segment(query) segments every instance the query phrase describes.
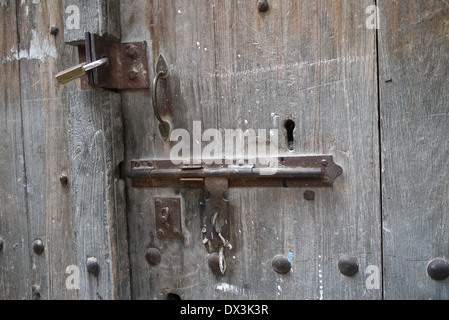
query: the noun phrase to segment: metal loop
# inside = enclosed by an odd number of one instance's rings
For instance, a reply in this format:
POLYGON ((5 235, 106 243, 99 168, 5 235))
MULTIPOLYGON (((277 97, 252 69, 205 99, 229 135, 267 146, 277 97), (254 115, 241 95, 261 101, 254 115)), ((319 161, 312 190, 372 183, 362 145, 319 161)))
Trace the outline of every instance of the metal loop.
POLYGON ((161 59, 163 59, 162 55, 159 59, 157 68, 156 69, 156 75, 153 81, 152 99, 154 115, 160 123, 159 126, 159 130, 164 140, 168 139, 169 134, 170 130, 170 124, 166 121, 163 120, 160 115, 159 110, 157 106, 157 86, 160 79, 166 77, 168 72, 166 65, 164 60, 163 62, 166 66, 160 67, 161 59))

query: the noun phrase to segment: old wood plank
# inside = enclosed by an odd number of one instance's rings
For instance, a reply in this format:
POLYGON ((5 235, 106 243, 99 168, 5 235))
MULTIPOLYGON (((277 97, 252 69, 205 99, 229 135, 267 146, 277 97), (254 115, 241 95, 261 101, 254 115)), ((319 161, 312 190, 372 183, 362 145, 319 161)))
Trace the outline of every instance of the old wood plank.
POLYGON ((315 202, 306 201, 303 196, 307 188, 296 189, 269 189, 231 190, 229 197, 232 204, 234 249, 230 253, 229 276, 214 282, 211 278, 208 293, 216 298, 230 298, 235 297, 273 299, 378 299, 382 297, 381 286, 374 290, 367 289, 365 271, 371 264, 381 270, 377 93, 376 32, 366 28, 366 9, 374 1, 270 1, 270 9, 264 13, 258 13, 255 2, 248 1, 216 2, 217 95, 219 126, 225 128, 248 130, 266 129, 265 139, 269 140, 269 129, 277 129, 279 134, 279 151, 280 155, 331 154, 344 171, 343 176, 337 179, 333 188, 315 190, 315 202), (355 256, 359 261, 360 272, 353 278, 343 277, 337 267, 339 258, 344 255, 355 256), (271 259, 278 254, 286 256, 291 252, 293 259, 293 271, 287 276, 276 275, 271 267, 271 259), (289 150, 285 125, 287 119, 295 122, 293 150, 289 150), (226 281, 243 290, 236 292, 215 290, 220 281, 226 281))
MULTIPOLYGON (((208 254, 202 242, 201 190, 156 189, 152 190, 128 188, 130 247, 134 298, 164 298, 171 292, 184 299, 332 299, 374 299, 382 297, 381 284, 374 290, 367 288, 365 271, 371 264, 381 271, 378 139, 376 40, 375 31, 366 29, 366 8, 374 1, 270 1, 270 10, 264 14, 258 13, 256 1, 196 1, 188 5, 180 1, 166 3, 137 1, 122 7, 122 34, 124 39, 149 41, 151 49, 150 60, 155 62, 159 53, 166 54, 171 70, 164 93, 171 109, 163 110, 175 128, 184 128, 192 132, 191 120, 203 120, 203 129, 278 129, 280 149, 288 155, 284 122, 288 117, 296 121, 294 154, 332 154, 345 171, 332 189, 316 189, 316 201, 310 203, 303 198, 304 189, 230 190, 233 250, 228 254, 228 271, 224 277, 213 274, 207 264, 208 254), (154 199, 158 196, 179 197, 183 204, 183 241, 159 240, 155 233, 154 199), (353 278, 346 278, 339 273, 337 266, 340 255, 351 255, 358 258, 361 271, 353 278), (293 271, 287 276, 275 275, 270 262, 276 254, 293 254, 293 271), (162 253, 161 265, 149 268, 143 256, 149 247, 157 247, 162 253)), ((126 165, 131 159, 148 158, 168 158, 171 145, 163 142, 158 134, 156 121, 148 123, 145 119, 152 118, 148 91, 123 94, 127 150, 126 165)))
POLYGON ((29 258, 31 262, 29 290, 33 299, 77 299, 77 290, 68 290, 66 286, 66 267, 76 264, 73 241, 72 224, 70 214, 71 199, 69 191, 70 184, 61 183, 60 178, 64 174, 70 178, 70 167, 67 130, 68 120, 68 111, 66 105, 66 90, 71 86, 59 87, 54 79, 60 65, 73 65, 77 59, 73 48, 65 45, 60 34, 55 36, 51 34, 51 26, 62 27, 61 4, 57 1, 46 1, 36 2, 24 1, 17 9, 20 43, 17 49, 20 66, 21 100, 23 115, 24 157, 27 175, 26 191, 28 201, 24 204, 28 209, 28 245, 31 249, 35 240, 42 240, 46 250, 39 255, 30 250, 29 258))
POLYGON ((96 91, 76 91, 70 93, 69 107, 70 111, 70 152, 72 168, 72 182, 71 189, 73 196, 73 209, 72 213, 76 252, 77 265, 81 266, 80 271, 81 286, 79 294, 81 299, 130 299, 127 239, 127 227, 125 215, 124 194, 124 182, 120 179, 119 168, 124 156, 121 98, 119 93, 96 91), (87 262, 90 257, 98 260, 99 272, 96 274, 88 273, 87 262))
POLYGON ((89 32, 104 36, 116 41, 120 41, 120 4, 119 0, 63 0, 62 3, 63 7, 65 28, 64 29, 64 38, 65 42, 74 45, 84 44, 85 36, 85 32, 89 32))
MULTIPOLYGON (((192 133, 193 121, 201 121, 203 128, 217 128, 215 79, 214 2, 200 0, 190 1, 147 1, 139 0, 124 4, 121 9, 122 41, 147 41, 149 46, 150 81, 154 76, 154 70, 159 54, 163 54, 169 66, 168 78, 160 81, 158 95, 158 105, 162 118, 170 122, 172 130, 185 129, 192 133)), ((185 255, 185 247, 197 247, 201 240, 201 223, 199 202, 202 190, 145 189, 139 190, 132 188, 129 179, 127 192, 129 233, 130 262, 132 273, 132 296, 136 299, 163 299, 173 290, 176 294, 179 283, 188 282, 187 286, 195 287, 198 277, 205 265, 203 247, 194 248, 202 255, 185 255), (156 235, 155 224, 154 201, 155 197, 177 197, 187 202, 183 206, 183 227, 186 231, 183 241, 160 241, 156 235), (145 253, 150 248, 159 248, 163 255, 163 264, 156 268, 150 268, 145 259, 145 253), (201 268, 197 269, 196 264, 201 264, 201 268)), ((158 122, 154 116, 151 104, 151 90, 122 92, 125 126, 126 164, 127 170, 131 160, 145 158, 169 158, 172 146, 178 142, 163 141, 158 130, 158 122)))
POLYGON ((26 182, 23 141, 19 72, 18 47, 19 42, 16 15, 16 1, 6 1, 0 7, 0 29, 9 31, 0 33, 0 49, 1 55, 0 76, 0 132, 2 139, 0 150, 1 175, 0 184, 0 236, 2 243, 0 253, 0 299, 4 300, 11 299, 31 299, 31 278, 30 250, 28 234, 28 224, 25 188, 26 182))
POLYGON ((449 114, 448 95, 449 81, 448 72, 449 56, 448 52, 449 44, 449 5, 443 1, 402 1, 397 3, 388 1, 378 1, 381 15, 379 34, 381 104, 382 126, 382 162, 383 236, 385 279, 385 299, 447 299, 449 294, 448 280, 439 282, 430 279, 426 271, 429 262, 435 259, 449 260, 447 226, 449 222, 447 211, 449 203, 448 193, 449 183, 449 114))
POLYGON ((127 230, 125 212, 124 185, 119 173, 124 154, 123 147, 123 136, 120 95, 115 93, 101 92, 77 92, 72 95, 70 102, 71 154, 74 173, 74 214, 75 224, 78 229, 77 235, 79 246, 77 250, 78 258, 84 265, 86 257, 95 256, 100 262, 100 276, 97 292, 92 288, 87 293, 91 299, 95 297, 125 299, 129 298, 129 281, 127 245, 127 230), (91 106, 100 106, 93 110, 91 106))

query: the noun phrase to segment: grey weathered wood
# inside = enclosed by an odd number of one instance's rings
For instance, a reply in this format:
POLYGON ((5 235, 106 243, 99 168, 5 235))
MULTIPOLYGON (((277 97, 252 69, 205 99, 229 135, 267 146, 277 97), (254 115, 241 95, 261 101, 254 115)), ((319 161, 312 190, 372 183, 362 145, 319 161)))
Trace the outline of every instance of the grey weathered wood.
POLYGON ((124 183, 117 168, 123 157, 123 137, 121 118, 120 98, 118 94, 105 94, 105 98, 101 101, 102 93, 98 93, 99 101, 93 98, 79 101, 97 103, 101 106, 82 104, 78 109, 75 102, 69 115, 70 100, 79 93, 68 93, 79 89, 79 83, 73 82, 59 87, 53 76, 60 70, 77 63, 78 57, 75 49, 65 44, 62 32, 55 36, 50 33, 51 26, 64 26, 61 1, 40 1, 30 3, 26 2, 17 7, 10 1, 0 6, 1 23, 6 31, 0 37, 0 46, 2 53, 0 69, 2 74, 0 102, 1 108, 1 129, 4 145, 0 152, 2 168, 1 193, 0 234, 5 246, 0 253, 1 293, 2 299, 66 299, 129 298, 129 282, 124 187, 124 183), (73 158, 69 146, 69 138, 76 139, 74 132, 83 128, 87 138, 93 138, 88 134, 97 127, 102 129, 104 134, 95 136, 100 140, 100 149, 91 149, 95 161, 95 152, 105 152, 100 163, 91 162, 92 166, 82 171, 84 165, 73 158), (91 254, 99 257, 101 270, 97 280, 85 274, 87 255, 91 254), (72 131, 68 132, 69 116, 82 107, 92 110, 94 116, 91 125, 79 122, 75 116, 70 123, 72 131), (65 272, 69 266, 78 268, 82 271, 79 290, 66 288, 66 280, 71 275, 65 272), (41 239, 46 247, 41 256, 32 251, 32 247, 34 239, 41 239), (93 195, 102 197, 97 206, 83 207, 83 199, 93 195), (90 185, 83 173, 95 177, 98 184, 90 185), (78 188, 95 189, 91 194, 87 194, 78 188), (61 182, 60 177, 65 174, 68 178, 68 183, 61 182), (82 216, 89 226, 79 224, 82 216), (100 215, 90 216, 84 212, 94 212, 100 215), (101 243, 97 244, 94 239, 101 239, 101 243))
POLYGON ((29 258, 31 262, 29 291, 34 299, 74 299, 78 297, 76 290, 66 290, 66 267, 75 264, 75 256, 70 212, 71 200, 69 187, 61 183, 60 176, 65 173, 70 177, 71 171, 69 157, 67 126, 68 122, 68 110, 65 106, 67 89, 76 87, 74 83, 68 86, 58 86, 54 79, 54 74, 58 72, 58 65, 73 65, 76 61, 76 52, 69 46, 70 51, 65 52, 66 46, 61 36, 53 36, 50 32, 50 25, 62 26, 61 3, 57 1, 43 1, 23 4, 17 10, 20 39, 19 51, 20 71, 16 76, 21 80, 21 102, 22 108, 24 157, 26 172, 26 184, 28 216, 28 247, 32 248, 33 242, 37 239, 41 239, 45 246, 44 254, 38 255, 30 250, 29 258))
POLYGON ((449 68, 449 37, 449 5, 443 1, 403 1, 399 2, 379 1, 381 20, 379 34, 382 131, 382 160, 383 230, 385 281, 385 299, 449 299, 448 280, 440 282, 429 279, 426 270, 429 262, 436 258, 449 260, 447 226, 449 222, 448 208, 449 168, 449 68))
POLYGON ((73 198, 73 209, 72 214, 77 264, 80 268, 81 287, 79 294, 81 299, 130 299, 128 260, 127 229, 124 199, 124 182, 120 177, 120 164, 123 160, 124 154, 122 118, 120 94, 116 93, 99 91, 77 91, 69 93, 70 123, 70 151, 72 171, 71 191, 73 198), (99 264, 99 271, 98 275, 88 273, 86 265, 87 259, 95 256, 99 264))
MULTIPOLYGON (((205 128, 216 128, 218 121, 216 114, 216 84, 214 78, 215 69, 213 3, 208 1, 147 1, 139 0, 122 7, 121 15, 122 31, 122 42, 147 40, 149 48, 150 81, 154 76, 154 70, 159 54, 163 54, 169 66, 168 78, 160 81, 158 95, 158 105, 162 118, 170 122, 172 129, 183 128, 191 132, 194 120, 202 121, 205 128)), ((132 188, 128 184, 127 195, 128 209, 130 266, 132 266, 132 289, 133 299, 162 298, 181 283, 180 277, 188 282, 188 286, 197 281, 196 277, 204 267, 203 247, 197 248, 201 235, 198 201, 202 190, 187 190, 177 191, 169 189, 139 190, 132 188), (183 212, 183 226, 187 225, 184 243, 158 241, 154 227, 154 200, 156 196, 181 197, 190 203, 183 212), (145 259, 146 250, 152 247, 158 248, 163 252, 164 272, 159 272, 159 268, 150 269, 145 259), (186 246, 198 251, 200 255, 186 255, 186 246), (201 269, 196 269, 196 263, 202 264, 201 269), (179 277, 172 277, 177 273, 179 277)), ((131 159, 156 157, 167 158, 174 143, 163 141, 158 130, 158 122, 154 116, 151 104, 151 90, 122 92, 125 127, 125 143, 127 151, 125 164, 128 170, 131 159)))
MULTIPOLYGON (((175 128, 184 128, 191 132, 193 120, 203 121, 203 129, 278 129, 281 152, 288 154, 283 121, 291 116, 296 122, 295 154, 333 154, 337 163, 344 167, 344 174, 331 189, 316 189, 316 200, 310 203, 303 198, 304 189, 272 189, 230 190, 232 250, 228 255, 228 270, 225 276, 219 278, 209 270, 206 250, 202 243, 203 216, 200 209, 201 190, 147 189, 134 189, 128 184, 128 210, 133 297, 139 299, 154 298, 163 300, 170 291, 185 299, 375 299, 382 298, 382 290, 367 290, 365 269, 372 264, 381 269, 380 215, 377 94, 376 32, 365 28, 365 8, 374 1, 270 1, 270 11, 262 14, 257 11, 257 1, 197 1, 192 2, 174 1, 161 3, 156 1, 136 1, 122 10, 122 40, 147 40, 151 46, 150 60, 155 64, 158 54, 163 52, 171 66, 164 93, 169 101, 166 114, 175 128), (155 233, 154 199, 158 196, 181 197, 183 205, 183 241, 159 240, 155 233), (353 278, 344 277, 337 271, 338 258, 344 254, 358 257, 361 271, 353 278), (278 254, 286 255, 293 252, 293 271, 287 276, 276 275, 271 266, 271 259, 278 254), (145 250, 156 246, 162 253, 161 265, 149 267, 144 258, 145 250)), ((171 145, 161 140, 150 106, 149 92, 128 92, 123 95, 125 122, 126 166, 134 158, 168 158, 171 145)))
POLYGON ((65 42, 74 45, 84 44, 85 36, 85 32, 89 32, 104 36, 116 41, 120 40, 120 0, 63 0, 64 20, 65 24, 64 33, 65 42), (79 26, 81 28, 71 28, 71 25, 69 21, 70 28, 67 27, 67 20, 72 19, 72 15, 77 11, 71 11, 69 6, 76 6, 79 10, 80 15, 79 26))
POLYGON ((3 248, 0 252, 0 300, 31 298, 30 254, 25 186, 26 182, 24 156, 20 93, 19 68, 19 62, 16 58, 19 43, 16 15, 16 3, 12 1, 0 6, 0 29, 9 31, 0 33, 0 52, 2 52, 0 68, 0 124, 1 145, 0 154, 1 179, 0 180, 0 237, 3 242, 3 248))

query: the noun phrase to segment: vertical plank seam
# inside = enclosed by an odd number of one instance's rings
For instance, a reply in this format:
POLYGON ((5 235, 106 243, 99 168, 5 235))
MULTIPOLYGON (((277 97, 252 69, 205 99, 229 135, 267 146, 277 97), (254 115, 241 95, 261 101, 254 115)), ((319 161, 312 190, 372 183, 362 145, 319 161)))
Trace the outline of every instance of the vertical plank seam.
MULTIPOLYGON (((380 221, 380 252, 381 274, 382 281, 381 282, 382 285, 381 290, 381 299, 385 301, 385 285, 384 250, 383 227, 384 222, 383 219, 383 180, 382 169, 383 165, 382 160, 382 117, 381 94, 381 90, 380 83, 381 79, 380 68, 380 58, 379 35, 379 28, 376 28, 376 53, 377 75, 377 95, 378 129, 378 150, 379 164, 378 168, 379 172, 379 199, 380 221)), ((379 0, 373 0, 378 14, 379 14, 379 0)), ((379 18, 376 14, 376 23, 379 23, 379 18)))

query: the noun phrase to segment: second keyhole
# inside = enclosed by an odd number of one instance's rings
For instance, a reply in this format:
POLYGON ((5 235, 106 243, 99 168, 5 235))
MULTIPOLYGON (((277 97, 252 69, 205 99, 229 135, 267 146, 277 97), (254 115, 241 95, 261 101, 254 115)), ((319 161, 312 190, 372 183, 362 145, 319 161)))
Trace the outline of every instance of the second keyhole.
POLYGON ((286 119, 284 126, 287 132, 287 137, 288 149, 292 151, 293 149, 294 151, 294 132, 296 125, 294 121, 290 119, 288 119, 287 121, 286 119))

